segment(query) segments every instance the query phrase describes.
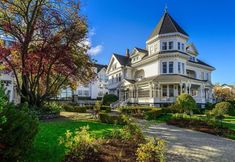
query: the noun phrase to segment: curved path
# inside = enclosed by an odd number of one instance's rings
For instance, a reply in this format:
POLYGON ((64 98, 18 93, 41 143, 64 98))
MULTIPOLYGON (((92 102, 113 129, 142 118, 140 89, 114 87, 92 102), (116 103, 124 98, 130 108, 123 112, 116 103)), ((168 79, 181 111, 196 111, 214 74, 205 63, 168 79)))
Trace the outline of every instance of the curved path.
POLYGON ((161 138, 166 140, 167 144, 167 162, 235 162, 235 141, 212 135, 187 129, 177 127, 168 125, 164 123, 160 124, 149 124, 143 121, 140 121, 144 131, 148 136, 161 138))

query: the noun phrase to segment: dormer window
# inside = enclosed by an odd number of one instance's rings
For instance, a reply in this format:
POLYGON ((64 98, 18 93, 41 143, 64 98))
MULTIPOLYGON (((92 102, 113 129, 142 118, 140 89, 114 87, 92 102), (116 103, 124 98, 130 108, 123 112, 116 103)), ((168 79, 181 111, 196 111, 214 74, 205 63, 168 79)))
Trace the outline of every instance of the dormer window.
POLYGON ((162 50, 167 50, 167 42, 163 42, 162 45, 162 50))
POLYGON ((169 50, 172 50, 173 48, 173 42, 171 42, 173 41, 169 42, 168 46, 169 44, 169 50))

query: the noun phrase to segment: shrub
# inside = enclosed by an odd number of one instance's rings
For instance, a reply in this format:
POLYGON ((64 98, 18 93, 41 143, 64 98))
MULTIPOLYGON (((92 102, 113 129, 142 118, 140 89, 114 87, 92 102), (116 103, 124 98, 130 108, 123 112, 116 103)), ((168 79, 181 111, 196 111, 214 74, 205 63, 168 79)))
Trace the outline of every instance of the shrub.
POLYGON ((122 117, 123 116, 117 115, 111 115, 105 112, 100 112, 99 114, 99 118, 102 123, 114 124, 118 124, 122 125, 126 123, 124 121, 122 117))
POLYGON ((102 105, 100 108, 100 110, 107 112, 107 113, 111 112, 111 107, 110 106, 106 106, 102 105))
POLYGON ((162 109, 153 109, 144 113, 144 118, 147 120, 154 120, 163 115, 164 114, 162 109))
POLYGON ((59 138, 59 143, 64 145, 66 150, 66 154, 64 162, 65 161, 74 161, 76 158, 76 161, 86 162, 87 161, 93 161, 97 156, 97 146, 95 143, 95 138, 91 136, 89 132, 88 133, 89 128, 88 125, 87 127, 83 127, 79 129, 81 130, 76 130, 75 133, 70 132, 72 131, 67 130, 64 138, 62 137, 59 138))
POLYGON ((136 154, 137 158, 137 161, 144 162, 159 161, 160 159, 160 162, 165 162, 165 145, 166 145, 164 140, 158 139, 160 140, 152 139, 148 142, 144 144, 140 144, 138 149, 137 150, 136 154))
POLYGON ((104 96, 102 102, 103 105, 110 106, 110 104, 117 101, 118 99, 118 97, 116 95, 112 94, 107 94, 105 95, 104 96))
POLYGON ((122 109, 121 107, 121 112, 125 114, 133 115, 134 114, 143 113, 149 111, 153 109, 152 107, 123 107, 122 109))
POLYGON ((233 105, 228 102, 219 102, 221 103, 217 103, 215 106, 215 107, 212 111, 212 112, 215 116, 219 116, 223 115, 222 116, 226 114, 231 115, 231 116, 235 115, 235 111, 233 105))
POLYGON ((63 106, 62 106, 65 111, 72 112, 74 111, 74 107, 72 105, 68 104, 63 104, 63 106))
POLYGON ((121 128, 122 129, 117 129, 113 130, 111 134, 107 136, 110 138, 116 139, 120 139, 126 141, 132 141, 133 144, 138 145, 140 143, 144 143, 146 141, 141 129, 138 125, 135 124, 133 120, 132 120, 127 116, 123 115, 122 118, 124 122, 126 125, 121 128))
POLYGON ((63 107, 64 110, 68 112, 75 112, 82 113, 86 113, 87 109, 87 107, 85 106, 79 106, 67 104, 64 104, 63 107))
POLYGON ((27 103, 16 108, 14 105, 9 105, 5 108, 3 110, 2 115, 6 116, 7 120, 1 127, 2 131, 0 131, 0 157, 1 157, 6 161, 16 161, 22 158, 31 148, 34 138, 38 131, 38 120, 35 114, 30 113, 27 103))
POLYGON ((197 109, 197 106, 195 101, 191 95, 187 94, 182 94, 178 96, 176 100, 176 105, 182 114, 183 111, 183 113, 187 113, 187 114, 191 113, 193 109, 197 109))
POLYGON ((215 104, 208 102, 205 104, 205 109, 208 110, 212 110, 215 106, 215 104))

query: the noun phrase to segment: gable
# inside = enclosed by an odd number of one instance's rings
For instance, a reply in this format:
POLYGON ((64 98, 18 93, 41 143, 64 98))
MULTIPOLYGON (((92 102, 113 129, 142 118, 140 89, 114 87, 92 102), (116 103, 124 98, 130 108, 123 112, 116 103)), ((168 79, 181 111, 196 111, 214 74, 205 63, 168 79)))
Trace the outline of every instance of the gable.
POLYGON ((113 67, 116 63, 117 68, 120 67, 121 67, 121 65, 117 59, 114 54, 113 54, 109 62, 106 73, 109 73, 111 69, 111 67, 113 67))

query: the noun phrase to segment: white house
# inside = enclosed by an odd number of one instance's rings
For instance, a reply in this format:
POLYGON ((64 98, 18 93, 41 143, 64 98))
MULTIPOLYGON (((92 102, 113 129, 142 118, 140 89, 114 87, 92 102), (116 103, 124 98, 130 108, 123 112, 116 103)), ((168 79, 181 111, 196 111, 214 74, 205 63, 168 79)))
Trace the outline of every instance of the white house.
POLYGON ((79 85, 74 92, 71 88, 67 88, 62 90, 59 98, 62 99, 72 99, 72 97, 74 101, 79 103, 82 104, 90 104, 88 103, 94 104, 94 101, 93 102, 89 102, 90 100, 95 100, 101 98, 106 94, 108 93, 108 87, 107 89, 108 82, 108 78, 106 74, 106 71, 107 65, 95 64, 94 69, 95 74, 96 72, 96 76, 95 80, 90 83, 86 85, 79 85))
POLYGON ((170 15, 166 10, 164 14, 146 42, 146 49, 134 48, 130 54, 128 49, 125 55, 113 54, 111 58, 107 69, 107 73, 109 80, 108 88, 110 93, 118 95, 120 102, 118 103, 123 105, 128 103, 133 104, 146 104, 160 106, 166 104, 173 103, 178 95, 182 93, 187 93, 193 96, 197 103, 203 105, 207 102, 212 102, 212 92, 211 73, 215 68, 198 59, 198 51, 194 44, 189 42, 189 36, 170 15))
MULTIPOLYGON (((12 72, 7 72, 3 70, 1 70, 0 73, 0 81, 5 90, 5 92, 10 102, 12 102, 16 104, 20 102, 20 98, 17 92, 16 85, 15 77, 14 76, 12 72)), ((4 34, 0 33, 0 40, 3 41, 3 44, 8 47, 9 46, 13 45, 12 44, 15 40, 11 37, 4 34)))

